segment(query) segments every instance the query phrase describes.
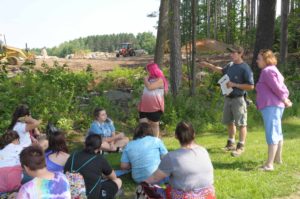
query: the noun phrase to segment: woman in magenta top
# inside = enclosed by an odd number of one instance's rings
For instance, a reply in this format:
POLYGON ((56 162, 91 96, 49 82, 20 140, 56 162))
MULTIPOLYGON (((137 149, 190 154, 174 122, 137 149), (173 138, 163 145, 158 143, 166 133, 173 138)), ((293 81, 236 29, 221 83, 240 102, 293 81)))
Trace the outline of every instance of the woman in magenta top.
POLYGON ((148 75, 144 80, 144 88, 143 92, 139 106, 139 112, 140 122, 146 122, 150 123, 153 129, 155 136, 159 137, 159 124, 160 118, 164 111, 164 94, 168 92, 168 82, 163 73, 159 68, 156 63, 149 63, 146 68, 148 75))
POLYGON ((258 56, 257 62, 258 66, 262 69, 257 86, 256 84, 257 98, 256 96, 257 107, 261 112, 263 117, 267 142, 268 146, 268 158, 266 164, 261 168, 265 171, 270 171, 274 170, 273 162, 282 163, 282 159, 281 154, 282 154, 283 138, 281 122, 282 117, 284 110, 284 108, 292 106, 292 102, 289 99, 289 92, 284 82, 284 78, 276 66, 277 60, 275 56, 271 50, 261 50, 258 56))

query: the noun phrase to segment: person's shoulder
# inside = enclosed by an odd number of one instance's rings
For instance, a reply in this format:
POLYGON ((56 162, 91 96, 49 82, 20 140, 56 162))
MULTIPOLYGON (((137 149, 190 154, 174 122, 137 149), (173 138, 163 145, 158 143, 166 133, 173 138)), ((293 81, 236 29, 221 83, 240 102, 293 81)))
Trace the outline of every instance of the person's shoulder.
POLYGON ((69 158, 70 154, 69 154, 65 152, 61 151, 58 153, 58 157, 59 156, 62 158, 67 158, 65 159, 69 158))
POLYGON ((279 72, 278 68, 276 66, 272 65, 273 66, 268 66, 263 69, 262 71, 269 72, 279 72))
POLYGON ((22 122, 18 122, 14 125, 13 130, 22 130, 26 128, 26 123, 22 122))
POLYGON ((113 124, 113 120, 111 118, 107 118, 106 123, 113 125, 111 124, 113 124))
POLYGON ((280 72, 276 66, 267 66, 269 67, 265 67, 261 72, 261 75, 271 75, 269 74, 274 75, 278 75, 280 72))
POLYGON ((225 69, 230 67, 234 65, 234 62, 231 61, 226 64, 222 66, 224 67, 221 68, 225 69))
POLYGON ((96 123, 98 122, 94 120, 91 124, 91 127, 99 125, 96 123))
POLYGON ((251 69, 251 67, 247 64, 249 63, 243 62, 240 64, 234 64, 237 65, 242 68, 245 69, 251 69))
POLYGON ((19 144, 15 144, 11 143, 9 144, 2 149, 2 150, 7 151, 22 151, 23 149, 23 147, 19 144))
POLYGON ((207 149, 204 147, 200 145, 197 145, 196 149, 198 149, 198 150, 203 152, 207 152, 207 149))
POLYGON ((55 179, 62 179, 67 180, 66 176, 64 176, 66 175, 61 172, 54 172, 55 179))
POLYGON ((37 184, 38 177, 37 179, 36 177, 31 180, 22 185, 20 190, 23 189, 23 191, 26 191, 30 189, 36 185, 34 184, 37 184))
POLYGON ((79 150, 81 151, 74 151, 70 156, 72 159, 73 157, 75 162, 76 161, 80 162, 84 160, 86 158, 90 156, 92 156, 92 155, 88 153, 83 150, 79 150))

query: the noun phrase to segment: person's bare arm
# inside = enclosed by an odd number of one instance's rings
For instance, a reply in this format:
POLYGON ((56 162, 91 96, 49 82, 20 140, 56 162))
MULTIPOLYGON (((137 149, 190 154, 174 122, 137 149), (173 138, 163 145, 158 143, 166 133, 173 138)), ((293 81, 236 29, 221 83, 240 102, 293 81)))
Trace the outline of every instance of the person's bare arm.
POLYGON ((149 177, 149 178, 145 180, 147 183, 151 184, 156 183, 162 180, 167 177, 168 177, 165 173, 158 169, 149 177))
POLYGON ((150 83, 148 80, 148 77, 145 77, 144 82, 145 85, 148 90, 154 90, 160 88, 162 88, 164 85, 164 83, 162 79, 158 79, 155 81, 150 83))
POLYGON ((248 84, 240 84, 229 81, 227 84, 227 87, 230 88, 234 88, 234 87, 245 91, 249 91, 254 89, 254 85, 248 84))
POLYGON ((106 176, 106 178, 112 180, 113 181, 117 179, 117 177, 114 171, 112 171, 112 173, 110 175, 106 176))
POLYGON ((203 61, 199 63, 201 67, 204 67, 209 69, 217 73, 223 74, 221 73, 223 73, 222 69, 223 71, 222 67, 216 66, 212 64, 205 61, 203 61))
POLYGON ((27 116, 23 118, 23 120, 26 124, 26 129, 24 130, 28 131, 32 130, 36 128, 40 125, 41 121, 39 120, 34 119, 30 116, 27 116))
POLYGON ((131 169, 131 164, 129 163, 122 163, 122 161, 120 166, 121 170, 127 170, 131 169))

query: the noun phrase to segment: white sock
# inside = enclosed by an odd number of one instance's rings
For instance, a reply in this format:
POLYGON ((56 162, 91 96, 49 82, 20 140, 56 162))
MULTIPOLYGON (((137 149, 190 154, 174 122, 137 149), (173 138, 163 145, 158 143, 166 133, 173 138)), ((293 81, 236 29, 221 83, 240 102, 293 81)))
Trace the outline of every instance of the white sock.
POLYGON ((235 139, 233 138, 229 138, 227 139, 233 143, 235 143, 235 139))
POLYGON ((242 141, 240 141, 238 142, 244 145, 246 143, 242 141))

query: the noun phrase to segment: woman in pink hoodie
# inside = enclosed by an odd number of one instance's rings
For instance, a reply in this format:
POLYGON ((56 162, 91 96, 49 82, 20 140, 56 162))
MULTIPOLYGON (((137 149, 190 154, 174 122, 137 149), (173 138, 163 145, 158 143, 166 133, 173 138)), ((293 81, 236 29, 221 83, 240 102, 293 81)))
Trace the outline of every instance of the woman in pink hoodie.
POLYGON ((289 92, 284 82, 284 78, 276 66, 277 60, 275 56, 271 50, 261 50, 259 54, 257 59, 257 63, 260 69, 262 69, 260 75, 259 80, 256 86, 257 95, 256 100, 257 104, 257 108, 261 111, 263 117, 265 129, 266 136, 266 140, 268 145, 268 158, 266 163, 261 169, 265 171, 270 171, 274 170, 273 162, 282 163, 282 159, 281 155, 282 153, 283 141, 282 126, 281 121, 284 110, 284 108, 291 107, 292 103, 289 99, 289 92))

